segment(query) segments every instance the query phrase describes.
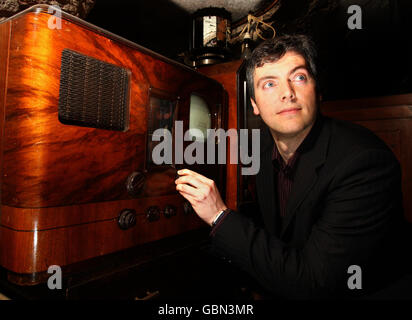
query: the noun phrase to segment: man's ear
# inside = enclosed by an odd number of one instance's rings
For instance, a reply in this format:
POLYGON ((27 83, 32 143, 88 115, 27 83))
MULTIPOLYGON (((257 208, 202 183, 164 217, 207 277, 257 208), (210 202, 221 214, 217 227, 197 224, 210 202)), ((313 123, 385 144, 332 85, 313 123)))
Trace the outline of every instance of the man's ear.
POLYGON ((259 115, 260 113, 260 112, 258 108, 256 103, 253 98, 250 98, 251 103, 253 108, 253 112, 255 115, 259 115))

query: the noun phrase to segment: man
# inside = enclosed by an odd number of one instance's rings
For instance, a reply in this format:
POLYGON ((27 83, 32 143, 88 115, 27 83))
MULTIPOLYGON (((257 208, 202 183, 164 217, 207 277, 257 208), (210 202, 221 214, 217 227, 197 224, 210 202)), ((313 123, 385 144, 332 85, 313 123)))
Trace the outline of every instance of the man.
POLYGON ((192 205, 199 217, 212 226, 211 242, 216 253, 251 275, 268 292, 274 296, 290 298, 347 297, 371 293, 384 287, 403 272, 401 258, 406 252, 401 251, 403 218, 400 165, 390 149, 370 131, 357 125, 324 117, 319 112, 319 94, 315 61, 316 53, 312 43, 306 36, 283 36, 263 43, 255 49, 248 63, 247 77, 254 114, 260 115, 269 130, 262 132, 261 140, 260 171, 255 179, 261 214, 261 224, 226 207, 213 181, 187 169, 180 170, 176 188, 192 205))

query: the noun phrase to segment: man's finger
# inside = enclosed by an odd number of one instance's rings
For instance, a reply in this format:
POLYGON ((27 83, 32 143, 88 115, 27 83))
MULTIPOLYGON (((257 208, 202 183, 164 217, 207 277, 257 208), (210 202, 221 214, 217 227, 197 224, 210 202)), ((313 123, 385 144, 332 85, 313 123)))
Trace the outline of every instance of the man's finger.
POLYGON ((177 173, 182 176, 192 176, 196 178, 202 182, 209 184, 211 180, 208 178, 194 171, 187 169, 182 169, 177 172, 177 173))
POLYGON ((188 176, 182 176, 180 177, 176 180, 175 181, 176 184, 188 184, 194 187, 199 189, 202 188, 203 183, 196 178, 197 177, 186 175, 188 176))
POLYGON ((201 194, 201 192, 196 188, 188 184, 178 184, 176 187, 177 191, 186 193, 195 199, 196 199, 200 198, 201 194))

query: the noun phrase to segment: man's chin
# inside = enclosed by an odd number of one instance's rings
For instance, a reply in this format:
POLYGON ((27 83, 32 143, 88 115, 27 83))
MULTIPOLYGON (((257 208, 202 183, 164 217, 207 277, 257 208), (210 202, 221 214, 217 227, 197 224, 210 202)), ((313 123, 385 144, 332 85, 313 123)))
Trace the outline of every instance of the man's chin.
POLYGON ((305 127, 304 125, 298 125, 300 126, 295 126, 283 127, 270 130, 277 136, 280 137, 289 138, 293 138, 298 136, 301 134, 303 134, 305 127))

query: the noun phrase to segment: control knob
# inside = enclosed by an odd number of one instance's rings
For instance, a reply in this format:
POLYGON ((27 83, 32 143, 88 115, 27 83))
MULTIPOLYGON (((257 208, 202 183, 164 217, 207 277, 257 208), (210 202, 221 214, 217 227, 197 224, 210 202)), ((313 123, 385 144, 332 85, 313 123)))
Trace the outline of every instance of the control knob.
POLYGON ((126 230, 132 227, 136 224, 136 214, 135 210, 131 209, 125 209, 121 211, 118 217, 118 225, 122 230, 126 230))
POLYGON ((183 210, 186 215, 192 214, 194 211, 191 205, 188 201, 185 201, 183 205, 183 210))
POLYGON ((160 216, 160 208, 157 206, 150 206, 146 211, 146 217, 149 222, 151 222, 159 220, 160 216))
POLYGON ((164 209, 164 213, 163 211, 165 217, 168 218, 169 218, 176 215, 176 209, 175 207, 170 205, 166 205, 164 209))
POLYGON ((144 173, 139 171, 135 171, 129 175, 126 181, 126 188, 129 195, 133 197, 137 196, 142 190, 144 186, 145 181, 145 177, 144 173))

